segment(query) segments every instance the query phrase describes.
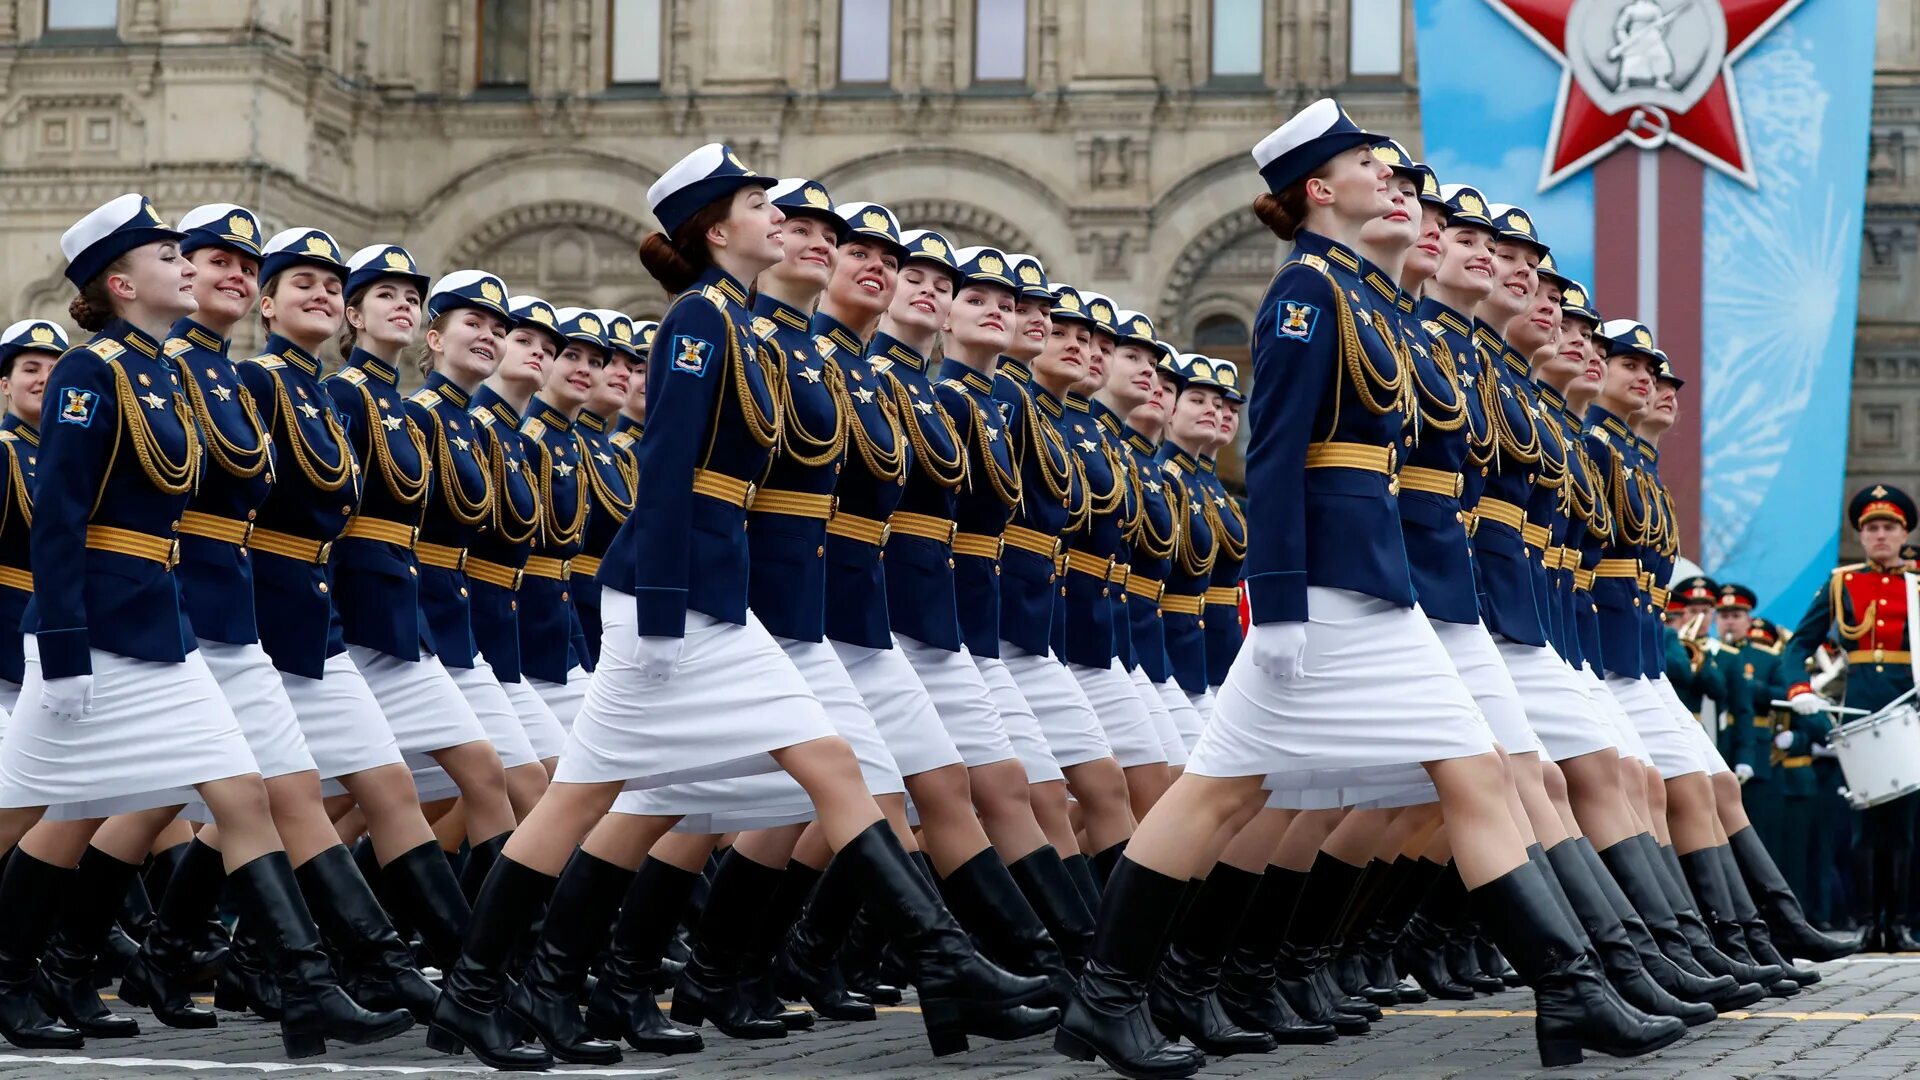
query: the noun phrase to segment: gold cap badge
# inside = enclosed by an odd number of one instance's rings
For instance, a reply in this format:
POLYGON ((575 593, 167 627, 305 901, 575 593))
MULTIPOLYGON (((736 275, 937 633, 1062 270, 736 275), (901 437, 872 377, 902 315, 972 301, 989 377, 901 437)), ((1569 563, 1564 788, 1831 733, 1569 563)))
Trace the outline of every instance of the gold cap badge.
POLYGON ((384 265, 389 269, 404 272, 412 272, 413 265, 406 253, 397 249, 391 249, 384 254, 384 265))
POLYGON ((891 231, 891 222, 887 215, 877 210, 868 210, 862 216, 861 220, 862 226, 868 229, 883 231, 891 231))
POLYGON ((1019 270, 1019 277, 1022 283, 1030 285, 1039 285, 1043 279, 1039 268, 1031 263, 1024 263, 1019 270))
POLYGON ((590 334, 598 335, 601 331, 602 327, 598 320, 590 316, 581 316, 578 321, 581 329, 590 334))
POLYGON ((979 268, 983 273, 997 276, 1003 274, 1005 268, 1002 260, 991 255, 985 255, 979 261, 979 268))
POLYGON ((804 188, 803 195, 805 202, 810 206, 823 209, 830 208, 831 203, 826 191, 810 185, 804 188))
POLYGON ((56 338, 52 329, 43 325, 37 325, 32 328, 30 335, 32 341, 37 344, 53 344, 56 338))
POLYGON ((307 254, 337 260, 335 250, 330 242, 324 237, 317 235, 310 235, 306 238, 304 246, 307 254))
POLYGON ((235 214, 230 216, 227 223, 231 234, 242 239, 251 239, 254 234, 254 225, 250 217, 244 214, 235 214))

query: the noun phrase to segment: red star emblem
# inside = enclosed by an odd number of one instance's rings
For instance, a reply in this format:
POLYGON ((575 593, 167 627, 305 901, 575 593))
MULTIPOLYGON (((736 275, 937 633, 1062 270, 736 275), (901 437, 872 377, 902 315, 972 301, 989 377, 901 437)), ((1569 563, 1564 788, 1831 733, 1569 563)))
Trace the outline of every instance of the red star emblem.
POLYGON ((1647 150, 1670 144, 1750 186, 1756 186, 1731 68, 1735 61, 1796 8, 1803 0, 1484 0, 1562 66, 1562 76, 1539 188, 1545 191, 1629 142, 1647 150))

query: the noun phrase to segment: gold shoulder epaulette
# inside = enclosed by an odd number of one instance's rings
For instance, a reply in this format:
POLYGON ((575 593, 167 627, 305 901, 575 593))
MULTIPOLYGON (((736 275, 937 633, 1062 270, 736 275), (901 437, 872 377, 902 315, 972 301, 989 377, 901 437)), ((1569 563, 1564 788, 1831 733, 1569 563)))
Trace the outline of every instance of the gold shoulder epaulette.
POLYGON ((723 311, 727 308, 727 294, 716 285, 710 285, 705 287, 700 291, 699 295, 723 311))
POLYGON ((754 316, 749 325, 751 332, 758 338, 764 341, 770 341, 774 338, 777 327, 773 320, 762 316, 754 316))
POLYGON ((435 390, 423 388, 410 396, 409 400, 430 410, 435 408, 441 403, 442 398, 435 390))
POLYGON ((474 418, 475 422, 483 427, 490 427, 495 421, 495 414, 489 409, 471 411, 470 415, 474 418))
POLYGON ((835 354, 837 347, 830 338, 825 335, 814 335, 813 340, 818 354, 823 360, 831 358, 835 354))
POLYGON ((278 356, 267 354, 250 358, 244 362, 252 363, 269 370, 277 369, 285 366, 285 361, 278 356))
POLYGON ((617 447, 625 449, 631 446, 634 442, 634 438, 631 432, 625 430, 614 433, 610 438, 610 442, 617 447))
POLYGON ((164 355, 170 358, 175 358, 186 352, 192 347, 192 343, 185 338, 169 338, 163 347, 164 355))
POLYGON ((542 440, 546 430, 546 426, 543 421, 533 418, 529 418, 523 424, 521 428, 522 433, 537 442, 542 440))
POLYGON ((1177 477, 1182 476, 1182 470, 1177 461, 1171 459, 1162 463, 1163 470, 1170 475, 1177 477))
POLYGON ((366 380, 366 375, 360 368, 348 367, 334 373, 337 377, 355 386, 362 386, 366 380))
POLYGON ((102 339, 88 343, 83 347, 105 360, 113 360, 124 352, 125 348, 119 343, 110 339, 102 339))
POLYGON ((1301 255, 1299 261, 1310 268, 1324 273, 1328 272, 1328 263, 1324 258, 1316 254, 1308 253, 1301 255))
POLYGON ((1850 572, 1860 571, 1868 566, 1864 561, 1859 563, 1845 564, 1835 568, 1831 575, 1834 577, 1839 577, 1850 572))

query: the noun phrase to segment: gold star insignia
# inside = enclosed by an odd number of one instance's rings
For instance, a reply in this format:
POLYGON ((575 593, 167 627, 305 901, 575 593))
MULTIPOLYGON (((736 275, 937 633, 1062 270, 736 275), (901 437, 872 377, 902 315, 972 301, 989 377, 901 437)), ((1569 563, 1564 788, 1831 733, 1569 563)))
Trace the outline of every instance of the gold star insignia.
POLYGON ((603 451, 596 451, 594 457, 603 465, 611 465, 613 461, 612 457, 603 451))
POLYGON ((215 385, 212 390, 214 395, 223 402, 230 400, 233 395, 233 391, 223 385, 215 385))
POLYGON ((1214 496, 1213 499, 1217 507, 1224 508, 1228 501, 1226 497, 1222 496, 1214 496))
POLYGON ((872 404, 876 395, 872 390, 863 387, 854 391, 854 396, 863 404, 872 404))
POLYGON ((166 399, 162 398, 156 394, 149 392, 139 398, 151 409, 158 410, 164 406, 166 399))
POLYGON ((1506 384, 1500 384, 1499 389, 1500 393, 1509 397, 1512 397, 1512 389, 1510 385, 1506 384))
POLYGON ((1459 379, 1461 384, 1469 388, 1475 385, 1476 377, 1469 372, 1460 372, 1459 379))
POLYGON ((933 411, 934 407, 932 403, 919 401, 915 401, 912 406, 924 415, 930 415, 933 411))
POLYGON ((1149 479, 1145 482, 1145 486, 1148 491, 1155 494, 1161 493, 1161 485, 1158 481, 1149 479))
POLYGON ((801 367, 798 372, 799 375, 811 383, 817 384, 821 383, 822 375, 819 369, 807 367, 801 367))
POLYGON ((521 463, 518 459, 511 459, 506 462, 507 469, 511 472, 517 473, 520 469, 521 463))
POLYGON ((404 421, 401 417, 389 416, 381 417, 381 422, 384 428, 389 432, 398 430, 404 421))
POLYGON ((321 411, 310 403, 301 403, 298 408, 309 420, 318 419, 321 411))
POLYGON ((1203 506, 1200 502, 1196 501, 1191 505, 1190 512, 1191 516, 1200 517, 1203 513, 1203 506))
POLYGON ((996 441, 1000 433, 999 429, 995 427, 988 427, 984 430, 989 441, 996 441))
POLYGON ((472 444, 463 437, 454 437, 453 443, 461 452, 468 452, 472 444))
POLYGON ((560 477, 570 477, 575 467, 569 463, 562 462, 554 465, 554 470, 560 477))
POLYGON ((1092 452, 1097 448, 1097 444, 1093 440, 1083 439, 1076 444, 1083 452, 1092 452))

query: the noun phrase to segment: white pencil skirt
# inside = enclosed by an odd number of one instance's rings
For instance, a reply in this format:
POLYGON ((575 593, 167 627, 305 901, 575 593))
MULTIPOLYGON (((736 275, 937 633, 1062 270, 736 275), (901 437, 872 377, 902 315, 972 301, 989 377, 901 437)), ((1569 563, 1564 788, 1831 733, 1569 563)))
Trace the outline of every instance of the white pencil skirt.
POLYGON ((1217 694, 1214 713, 1189 757, 1187 772, 1220 777, 1263 775, 1269 791, 1336 792, 1332 806, 1375 802, 1402 790, 1423 790, 1430 785, 1421 763, 1492 752, 1495 738, 1423 612, 1350 591, 1309 587, 1305 671, 1286 682, 1273 680, 1255 664, 1253 641, 1240 651, 1217 694))
POLYGON ((1648 752, 1648 759, 1664 780, 1704 771, 1705 765, 1700 759, 1694 742, 1680 726, 1650 682, 1643 678, 1632 679, 1610 674, 1605 679, 1606 686, 1631 719, 1648 752))
POLYGON ((556 759, 565 743, 568 733, 539 692, 524 675, 519 681, 501 683, 518 716, 518 720, 536 758, 543 761, 556 759))
POLYGON ((1202 728, 1209 724, 1214 714, 1217 701, 1216 694, 1210 686, 1205 692, 1199 694, 1187 693, 1183 691, 1199 716, 1202 728))
POLYGON ((90 651, 93 680, 91 712, 76 719, 55 719, 41 704, 43 680, 35 637, 24 641, 25 666, 20 698, 0 746, 0 807, 49 807, 48 816, 56 820, 77 820, 182 803, 180 791, 199 783, 256 773, 260 771, 234 713, 199 651, 191 652, 182 663, 143 661, 96 649, 90 651))
POLYGON ((1208 695, 1189 695, 1181 689, 1173 678, 1169 677, 1156 688, 1174 721, 1186 750, 1190 753, 1192 748, 1196 744, 1205 723, 1197 703, 1204 702, 1210 708, 1211 700, 1208 695))
POLYGON ((1070 663, 1067 668, 1081 686, 1101 723, 1114 757, 1123 768, 1127 768, 1167 763, 1168 756, 1148 709, 1133 686, 1132 680, 1116 658, 1105 669, 1070 663))
POLYGON ((1169 766, 1184 766, 1187 760, 1188 748, 1180 729, 1159 690, 1140 667, 1135 667, 1128 674, 1136 693, 1147 708, 1169 766))
POLYGON ((1053 760, 1064 769, 1114 755, 1097 714, 1082 687, 1065 665, 1052 656, 1029 653, 1003 640, 1000 644, 1001 659, 1038 720, 1053 760))
POLYGON ((386 715, 397 743, 412 765, 419 769, 433 766, 426 753, 485 740, 486 731, 438 657, 424 653, 417 661, 407 661, 364 646, 348 645, 348 652, 386 715))
POLYGON ((829 644, 859 693, 900 773, 906 777, 966 762, 944 724, 931 696, 911 663, 898 648, 877 649, 830 640, 829 644))
POLYGON ((1589 696, 1607 719, 1614 725, 1618 750, 1621 757, 1635 759, 1644 765, 1651 764, 1650 755, 1631 718, 1607 687, 1605 681, 1589 662, 1582 670, 1589 696))
MULTIPOLYGON (((703 834, 765 828, 813 820, 816 812, 807 793, 788 773, 778 770, 771 773, 621 792, 612 809, 617 813, 683 817, 675 831, 703 834)), ((897 794, 905 791, 904 781, 859 693, 830 644, 775 638, 827 713, 838 733, 851 745, 870 794, 897 794)))
POLYGON ((484 658, 476 657, 472 668, 450 667, 446 669, 477 718, 505 768, 512 768, 539 763, 540 759, 533 748, 514 702, 484 658))
MULTIPOLYGON (((405 763, 384 713, 349 654, 342 652, 326 659, 321 680, 279 671, 281 681, 296 714, 307 746, 324 781, 388 765, 405 763)), ((327 795, 342 794, 344 790, 337 782, 322 785, 327 795)))
POLYGON ((564 731, 570 730, 584 700, 590 675, 582 668, 576 666, 569 671, 566 683, 562 684, 526 676, 526 680, 536 689, 564 731))
POLYGON ((1027 774, 1029 785, 1061 780, 1064 776, 1049 747, 1037 717, 1003 659, 974 656, 974 661, 988 690, 1007 736, 1027 774))
POLYGON ((317 770, 317 763, 310 752, 289 695, 270 658, 259 643, 240 645, 202 640, 199 651, 233 711, 264 778, 317 770))
POLYGON ((769 752, 835 734, 832 722, 792 662, 751 612, 742 626, 689 610, 685 618, 685 637, 678 664, 666 682, 644 678, 632 660, 638 645, 638 609, 627 595, 603 589, 603 657, 591 679, 585 701, 561 753, 554 780, 565 783, 622 782, 629 790, 760 773, 778 769, 769 752))
POLYGON ((1653 687, 1675 717, 1682 730, 1688 733, 1695 746, 1702 765, 1709 775, 1731 771, 1718 747, 1701 722, 1684 704, 1678 697, 1675 689, 1663 673, 1659 678, 1651 680, 1653 687))
POLYGON ((1550 760, 1559 761, 1613 748, 1618 740, 1612 725, 1595 709, 1578 676, 1552 649, 1500 639, 1497 646, 1523 702, 1527 719, 1550 760))
POLYGON ((911 664, 932 699, 941 721, 970 769, 1017 758, 987 688, 967 649, 951 651, 895 634, 896 645, 911 664))
POLYGON ((20 691, 20 685, 0 678, 0 735, 4 735, 4 727, 13 712, 17 707, 20 691))

